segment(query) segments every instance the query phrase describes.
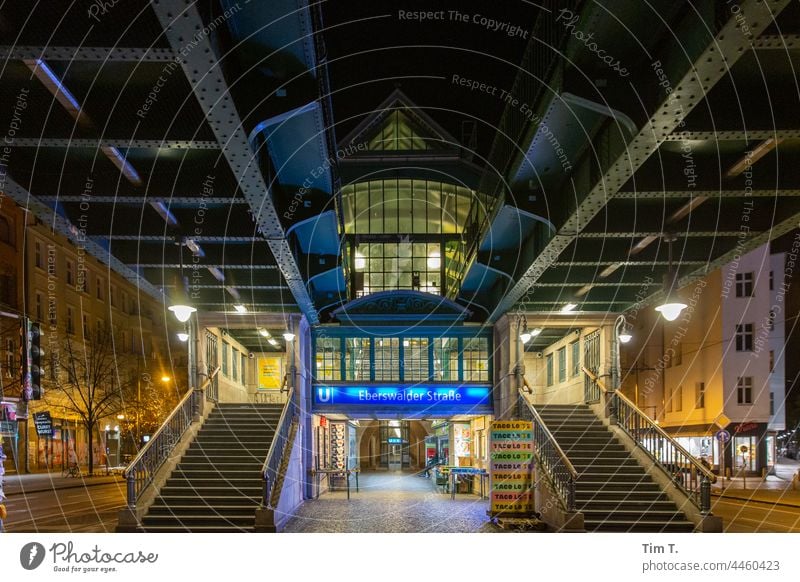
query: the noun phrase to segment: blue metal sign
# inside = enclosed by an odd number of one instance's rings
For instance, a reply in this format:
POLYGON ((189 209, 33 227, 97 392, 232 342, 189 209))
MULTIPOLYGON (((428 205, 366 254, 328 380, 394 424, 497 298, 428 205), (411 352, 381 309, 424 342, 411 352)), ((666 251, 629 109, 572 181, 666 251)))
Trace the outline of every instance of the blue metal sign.
POLYGON ((720 430, 715 433, 715 435, 716 439, 722 443, 726 443, 730 440, 731 436, 729 432, 725 430, 720 430))
POLYGON ((401 408, 435 412, 441 409, 458 410, 464 413, 483 413, 487 407, 491 407, 490 386, 486 385, 475 386, 471 385, 369 385, 339 386, 317 385, 314 389, 314 408, 319 410, 330 407, 365 408, 401 408))

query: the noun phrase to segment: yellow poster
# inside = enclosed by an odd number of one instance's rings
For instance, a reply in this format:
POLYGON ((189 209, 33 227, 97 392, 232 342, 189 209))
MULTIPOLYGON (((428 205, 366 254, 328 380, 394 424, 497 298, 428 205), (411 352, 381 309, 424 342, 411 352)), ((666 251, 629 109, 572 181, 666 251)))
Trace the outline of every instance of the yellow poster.
POLYGON ((281 357, 267 356, 258 357, 258 388, 262 390, 265 389, 280 389, 283 378, 283 362, 281 357))

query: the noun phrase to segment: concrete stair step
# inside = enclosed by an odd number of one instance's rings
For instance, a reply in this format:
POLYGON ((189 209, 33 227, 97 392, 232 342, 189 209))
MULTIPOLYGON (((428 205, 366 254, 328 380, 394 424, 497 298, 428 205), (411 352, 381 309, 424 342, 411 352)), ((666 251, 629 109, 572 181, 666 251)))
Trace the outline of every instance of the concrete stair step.
POLYGON ((600 465, 590 465, 588 466, 575 466, 579 476, 619 475, 633 475, 642 476, 646 474, 644 470, 637 465, 624 465, 620 466, 600 465))
POLYGON ((255 513, 259 506, 258 504, 242 505, 228 505, 216 507, 193 504, 187 505, 163 505, 153 504, 148 511, 148 516, 186 516, 197 515, 202 512, 212 515, 217 514, 227 516, 254 517, 255 513))
POLYGON ((172 497, 186 497, 195 496, 203 497, 238 496, 251 498, 261 496, 263 491, 263 483, 258 486, 236 487, 223 482, 219 482, 212 486, 205 485, 192 487, 184 485, 168 484, 161 489, 160 494, 163 498, 172 497))
POLYGON ((576 507, 582 511, 588 510, 609 512, 618 510, 623 511, 631 510, 640 512, 654 510, 677 511, 675 503, 670 500, 646 501, 647 500, 637 501, 633 500, 615 501, 598 499, 596 500, 578 501, 576 498, 576 507))
POLYGON ((192 505, 202 507, 238 506, 246 504, 249 505, 259 505, 261 500, 260 496, 226 495, 205 496, 195 495, 160 495, 154 502, 153 506, 160 504, 167 506, 188 506, 192 505))
POLYGON ((139 529, 144 533, 234 533, 253 532, 255 527, 246 527, 215 525, 208 526, 194 525, 189 526, 173 525, 148 525, 139 529))
POLYGON ((631 473, 627 473, 612 471, 594 471, 585 473, 579 476, 578 483, 582 481, 589 481, 596 482, 600 481, 608 483, 632 483, 651 482, 651 479, 642 469, 637 472, 631 473))
POLYGON ((654 521, 650 522, 646 521, 628 520, 585 520, 584 524, 587 531, 608 532, 650 532, 655 533, 659 532, 668 533, 690 532, 694 531, 694 525, 690 522, 685 520, 675 521, 654 521))
POLYGON ((674 505, 671 509, 660 509, 652 508, 644 510, 632 508, 623 508, 610 510, 606 509, 584 508, 580 510, 584 515, 585 519, 596 520, 610 519, 614 520, 635 521, 633 522, 644 521, 648 522, 657 521, 662 522, 680 521, 685 519, 685 516, 676 509, 674 505))
POLYGON ((227 480, 231 480, 251 478, 255 475, 259 476, 259 471, 234 468, 226 470, 184 468, 179 465, 172 473, 170 477, 179 478, 185 478, 193 480, 200 479, 213 479, 218 478, 227 480))
POLYGON ((166 487, 178 487, 189 488, 199 490, 208 487, 228 487, 235 491, 241 489, 254 488, 261 489, 263 480, 257 475, 255 477, 245 478, 238 477, 228 479, 218 476, 215 478, 188 478, 180 476, 169 478, 166 483, 166 487))
POLYGON ((209 461, 207 460, 196 460, 193 458, 188 459, 183 458, 177 467, 182 471, 216 471, 225 472, 231 469, 242 471, 260 471, 264 462, 257 459, 248 459, 244 461, 239 461, 227 462, 227 459, 222 459, 209 461))
POLYGON ((201 448, 189 449, 182 459, 191 460, 197 460, 201 459, 214 461, 215 459, 227 456, 236 457, 241 457, 246 456, 251 462, 257 460, 262 462, 266 457, 269 446, 250 447, 224 446, 218 444, 207 448, 201 448))
POLYGON ((591 493, 598 492, 607 492, 611 491, 620 492, 628 492, 635 487, 638 491, 645 492, 654 492, 659 493, 661 491, 657 484, 649 480, 649 476, 647 481, 615 481, 597 480, 589 481, 585 479, 579 479, 576 485, 576 491, 587 492, 591 493))
POLYGON ((236 527, 254 527, 255 523, 255 511, 250 515, 216 515, 208 513, 197 515, 193 515, 189 514, 178 517, 170 515, 147 515, 142 519, 142 523, 145 528, 158 525, 173 526, 175 525, 187 527, 201 526, 236 527))
POLYGON ((576 502, 586 503, 595 501, 600 502, 619 502, 628 501, 636 503, 650 503, 654 502, 667 501, 671 502, 667 496, 659 490, 654 491, 650 490, 643 491, 639 490, 624 490, 620 491, 598 490, 582 490, 576 489, 576 502))

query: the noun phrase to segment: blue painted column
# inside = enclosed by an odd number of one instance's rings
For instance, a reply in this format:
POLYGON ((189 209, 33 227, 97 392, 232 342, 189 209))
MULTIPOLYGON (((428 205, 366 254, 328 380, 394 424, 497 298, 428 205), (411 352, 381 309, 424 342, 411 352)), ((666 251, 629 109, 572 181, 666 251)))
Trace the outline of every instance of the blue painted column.
POLYGON ((300 469, 303 481, 303 499, 311 499, 313 495, 313 481, 309 472, 313 465, 313 431, 311 411, 312 393, 311 379, 313 374, 312 347, 311 327, 304 315, 296 324, 295 353, 295 364, 297 368, 295 379, 299 397, 300 411, 299 409, 302 450, 300 469))

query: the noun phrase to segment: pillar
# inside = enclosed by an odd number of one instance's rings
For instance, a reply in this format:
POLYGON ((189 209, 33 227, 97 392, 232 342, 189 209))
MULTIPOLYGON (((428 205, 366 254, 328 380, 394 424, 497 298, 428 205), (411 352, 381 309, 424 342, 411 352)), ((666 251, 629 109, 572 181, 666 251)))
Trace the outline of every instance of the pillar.
POLYGON ((299 407, 299 429, 301 433, 302 452, 301 457, 301 469, 304 481, 303 486, 303 498, 308 499, 314 498, 313 481, 309 471, 313 466, 313 453, 314 447, 311 409, 312 397, 312 385, 311 380, 313 372, 311 327, 306 318, 303 316, 295 321, 295 339, 294 362, 297 372, 295 376, 295 387, 297 391, 299 407))
POLYGON ((495 419, 511 419, 516 417, 518 413, 518 393, 524 371, 523 354, 518 336, 518 323, 515 316, 504 315, 494 326, 493 366, 494 374, 493 401, 495 419))

